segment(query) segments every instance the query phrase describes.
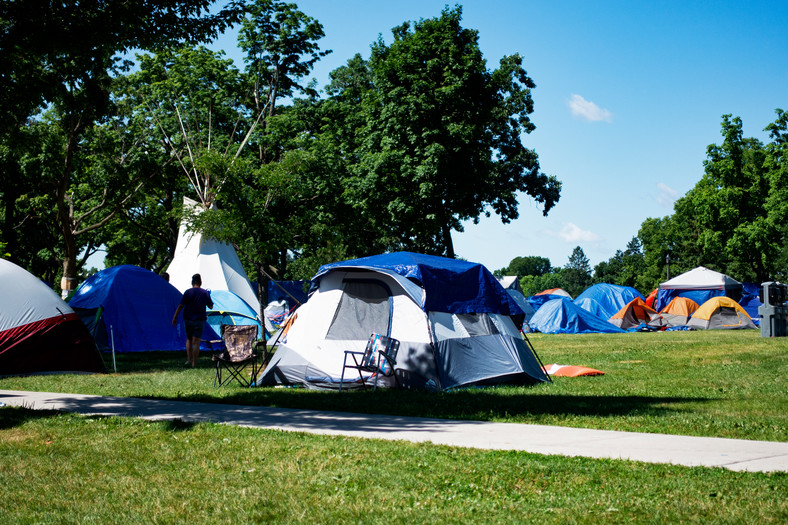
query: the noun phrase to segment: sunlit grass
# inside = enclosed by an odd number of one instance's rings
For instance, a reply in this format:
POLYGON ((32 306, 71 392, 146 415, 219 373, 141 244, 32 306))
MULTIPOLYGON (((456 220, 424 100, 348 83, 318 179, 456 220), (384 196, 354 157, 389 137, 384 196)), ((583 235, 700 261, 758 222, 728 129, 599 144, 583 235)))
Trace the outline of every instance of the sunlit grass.
POLYGON ((119 373, 103 375, 55 375, 0 379, 0 388, 159 398, 432 417, 502 421, 677 434, 788 441, 788 338, 761 338, 759 332, 751 330, 577 335, 530 335, 531 340, 544 363, 580 365, 602 370, 605 376, 555 379, 554 383, 523 387, 474 388, 438 393, 415 391, 329 392, 273 388, 212 387, 213 371, 206 353, 197 369, 183 368, 181 353, 159 352, 117 355, 119 373))
POLYGON ((784 474, 740 473, 718 468, 692 468, 625 461, 547 456, 508 451, 483 451, 431 445, 335 437, 181 422, 153 422, 124 418, 86 417, 5 407, 0 410, 0 485, 3 489, 0 523, 453 523, 631 523, 785 523, 788 518, 788 477, 784 474))

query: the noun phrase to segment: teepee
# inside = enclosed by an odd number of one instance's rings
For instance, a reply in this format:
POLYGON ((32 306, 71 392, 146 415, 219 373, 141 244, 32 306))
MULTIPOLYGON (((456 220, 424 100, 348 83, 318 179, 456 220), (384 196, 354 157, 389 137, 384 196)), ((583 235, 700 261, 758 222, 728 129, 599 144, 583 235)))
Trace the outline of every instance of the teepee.
MULTIPOLYGON (((214 290, 224 290, 234 293, 250 306, 259 318, 260 312, 259 301, 235 250, 230 244, 213 239, 196 232, 189 231, 185 220, 181 222, 173 260, 167 269, 171 282, 181 293, 191 287, 192 276, 196 273, 201 274, 203 288, 214 290)), ((184 196, 184 209, 197 207, 198 203, 184 196)))

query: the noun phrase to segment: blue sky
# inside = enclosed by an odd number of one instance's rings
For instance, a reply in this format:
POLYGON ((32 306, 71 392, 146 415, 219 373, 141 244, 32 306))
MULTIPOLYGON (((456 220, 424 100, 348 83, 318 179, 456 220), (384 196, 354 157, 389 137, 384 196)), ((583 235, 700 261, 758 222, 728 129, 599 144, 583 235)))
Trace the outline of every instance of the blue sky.
MULTIPOLYGON (((479 44, 491 70, 505 54, 521 53, 528 75, 535 81, 533 121, 537 129, 522 140, 539 154, 542 171, 557 176, 563 185, 560 201, 547 217, 526 194, 520 198, 520 219, 505 226, 495 214, 453 236, 457 255, 495 270, 506 266, 514 257, 535 255, 549 258, 553 266, 564 266, 574 247, 580 245, 593 265, 610 258, 634 236, 645 218, 671 215, 673 202, 693 187, 702 176, 707 145, 721 142, 721 116, 729 113, 743 118, 744 134, 767 141, 763 128, 775 119, 775 108, 788 109, 788 1, 599 1, 466 0, 463 4, 463 27, 479 30, 479 44)), ((368 59, 370 46, 381 34, 386 42, 391 42, 391 28, 404 22, 439 16, 446 1, 295 0, 301 10, 321 22, 326 34, 320 47, 333 50, 312 72, 320 87, 327 85, 329 72, 342 65, 357 52, 368 59)), ((213 45, 239 60, 235 33, 231 31, 213 45)))

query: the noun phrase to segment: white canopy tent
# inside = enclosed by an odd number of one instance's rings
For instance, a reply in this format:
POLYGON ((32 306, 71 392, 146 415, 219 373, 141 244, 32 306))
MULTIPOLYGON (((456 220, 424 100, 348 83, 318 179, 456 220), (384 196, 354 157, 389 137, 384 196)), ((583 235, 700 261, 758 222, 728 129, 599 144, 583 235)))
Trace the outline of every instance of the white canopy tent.
POLYGON ((722 273, 711 270, 702 266, 700 266, 681 274, 659 285, 655 308, 658 312, 663 308, 676 296, 688 297, 700 305, 712 297, 719 296, 727 296, 737 300, 741 298, 742 290, 742 283, 722 273))

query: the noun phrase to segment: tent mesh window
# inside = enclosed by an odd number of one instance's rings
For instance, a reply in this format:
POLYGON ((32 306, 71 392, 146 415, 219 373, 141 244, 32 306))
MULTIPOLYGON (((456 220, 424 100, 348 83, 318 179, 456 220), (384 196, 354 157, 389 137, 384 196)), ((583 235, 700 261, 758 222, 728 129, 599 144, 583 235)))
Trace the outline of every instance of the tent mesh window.
POLYGON ((333 319, 326 336, 327 340, 367 340, 372 333, 388 334, 391 316, 390 293, 387 287, 379 281, 365 280, 346 280, 344 285, 343 295, 335 312, 333 319))
POLYGON ((499 334, 499 330, 487 314, 456 314, 456 316, 470 337, 499 334))
POLYGON ((720 323, 710 323, 713 325, 717 325, 723 327, 740 326, 744 324, 741 317, 738 312, 735 308, 725 307, 721 307, 718 319, 720 323))

